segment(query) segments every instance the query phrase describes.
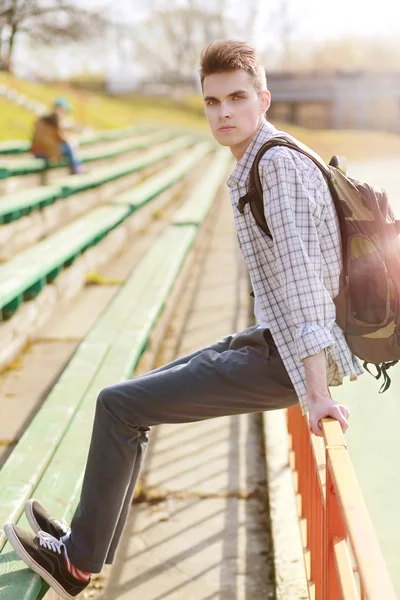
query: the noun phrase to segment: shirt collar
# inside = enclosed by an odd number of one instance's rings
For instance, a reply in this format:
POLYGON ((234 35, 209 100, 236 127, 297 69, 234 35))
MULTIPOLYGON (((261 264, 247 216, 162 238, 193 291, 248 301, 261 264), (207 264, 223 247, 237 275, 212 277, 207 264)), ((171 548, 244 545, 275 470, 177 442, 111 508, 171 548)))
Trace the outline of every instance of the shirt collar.
POLYGON ((237 186, 241 187, 245 186, 254 158, 256 154, 263 144, 267 142, 270 138, 275 136, 279 131, 271 124, 268 121, 264 120, 249 144, 243 156, 237 163, 233 171, 227 181, 227 185, 231 188, 237 186))

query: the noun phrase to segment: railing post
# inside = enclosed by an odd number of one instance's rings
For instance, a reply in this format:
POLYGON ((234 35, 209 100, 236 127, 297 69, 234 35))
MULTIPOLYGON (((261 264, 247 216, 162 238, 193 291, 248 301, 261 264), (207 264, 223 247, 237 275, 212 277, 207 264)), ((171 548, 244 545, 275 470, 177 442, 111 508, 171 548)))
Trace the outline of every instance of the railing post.
POLYGON ((310 497, 309 512, 307 522, 307 542, 310 554, 310 579, 314 582, 315 588, 315 600, 322 600, 319 594, 317 584, 316 586, 317 574, 317 550, 316 546, 317 528, 316 510, 317 498, 316 496, 317 492, 317 484, 318 486, 316 471, 312 463, 313 459, 311 443, 310 443, 308 471, 310 479, 309 492, 310 497))
POLYGON ((315 600, 325 600, 325 538, 325 454, 320 438, 310 434, 311 438, 314 483, 312 492, 313 496, 313 504, 315 508, 313 512, 314 528, 314 537, 313 548, 314 556, 312 560, 315 575, 313 577, 315 585, 315 600))
POLYGON ((343 540, 347 538, 347 534, 344 522, 341 514, 341 510, 338 498, 332 477, 330 465, 331 453, 340 452, 347 452, 343 447, 331 448, 327 447, 326 450, 326 571, 327 575, 326 596, 326 600, 342 600, 341 588, 335 562, 334 547, 335 542, 339 540, 343 540))
POLYGON ((315 582, 316 588, 316 600, 325 600, 326 596, 326 580, 325 561, 326 553, 324 543, 325 521, 325 502, 323 494, 320 491, 318 486, 317 491, 318 495, 317 499, 316 514, 316 578, 315 582))

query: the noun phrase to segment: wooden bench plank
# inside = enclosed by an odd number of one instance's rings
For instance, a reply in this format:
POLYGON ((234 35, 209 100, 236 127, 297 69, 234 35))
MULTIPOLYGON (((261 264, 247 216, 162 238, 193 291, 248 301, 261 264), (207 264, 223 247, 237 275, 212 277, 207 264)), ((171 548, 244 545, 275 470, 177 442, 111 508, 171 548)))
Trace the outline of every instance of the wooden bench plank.
POLYGON ((30 141, 26 140, 9 140, 11 141, 0 142, 0 154, 6 155, 11 154, 19 154, 24 153, 29 151, 30 147, 30 141))
MULTIPOLYGON (((113 128, 102 130, 97 130, 89 133, 85 133, 77 136, 77 140, 80 146, 86 146, 106 141, 120 140, 139 134, 149 133, 156 130, 160 131, 160 126, 155 127, 153 124, 136 124, 136 125, 120 128, 113 128)), ((0 142, 0 155, 8 155, 28 153, 31 147, 31 141, 24 139, 25 140, 14 139, 0 142)))
MULTIPOLYGON (((102 207, 82 217, 62 230, 32 247, 24 251, 0 268, 0 309, 4 309, 3 319, 8 317, 19 305, 22 300, 21 295, 27 292, 31 286, 36 286, 31 292, 31 296, 38 292, 47 281, 49 274, 62 267, 68 260, 79 252, 94 236, 99 235, 99 220, 104 224, 103 213, 108 219, 109 207, 102 207)), ((115 204, 119 204, 134 206, 136 210, 183 176, 197 163, 201 160, 210 149, 210 145, 203 142, 196 147, 175 166, 171 166, 160 174, 150 178, 142 185, 122 196, 122 200, 116 199, 115 204)))
MULTIPOLYGON (((140 125, 122 128, 107 129, 103 131, 96 131, 92 133, 87 133, 78 137, 79 146, 84 146, 105 141, 122 139, 136 134, 137 133, 145 133, 155 128, 153 127, 140 125)), ((30 140, 10 140, 8 141, 0 142, 0 155, 20 154, 30 152, 31 144, 30 140)))
MULTIPOLYGON (((159 132, 155 132, 145 135, 140 136, 138 140, 126 140, 116 141, 111 147, 107 146, 101 149, 81 151, 80 156, 82 162, 85 163, 115 157, 136 149, 144 148, 177 135, 169 130, 159 132)), ((63 166, 68 166, 68 161, 64 159, 57 163, 48 163, 45 159, 31 157, 24 160, 9 161, 1 166, 7 170, 7 177, 23 176, 45 171, 49 169, 56 169, 63 166)))
POLYGON ((125 175, 131 174, 154 164, 161 160, 170 156, 179 150, 187 146, 192 146, 195 142, 195 137, 192 135, 186 135, 174 140, 166 143, 159 147, 151 149, 135 159, 122 161, 117 164, 101 170, 101 172, 77 176, 71 176, 58 182, 62 189, 63 196, 66 197, 74 193, 97 187, 125 175))
POLYGON ((41 208, 49 204, 62 197, 62 192, 60 187, 56 185, 50 185, 26 190, 4 196, 0 200, 0 224, 6 224, 31 213, 33 210, 41 208))
MULTIPOLYGON (((49 185, 10 194, 3 196, 0 200, 0 224, 7 224, 22 217, 55 201, 64 197, 63 191, 61 185, 49 185)), ((172 136, 171 132, 156 133, 131 143, 130 149, 150 147, 153 143, 159 143, 172 136)), ((80 183, 67 195, 80 192, 82 179, 80 179, 80 183)), ((103 151, 97 155, 97 158, 104 158, 103 151)), ((96 177, 101 179, 101 173, 96 173, 96 177)), ((144 163, 142 168, 148 165, 144 163)), ((104 183, 100 181, 99 186, 104 183)), ((95 159, 93 154, 93 161, 95 159)))
POLYGON ((4 309, 19 296, 27 292, 32 286, 41 281, 46 282, 48 275, 57 268, 61 267, 80 252, 95 239, 109 231, 120 223, 130 212, 129 207, 106 205, 95 209, 51 236, 22 252, 8 262, 0 267, 0 310, 4 309))
POLYGON ((83 163, 91 162, 116 157, 135 150, 147 148, 151 146, 177 137, 177 134, 172 131, 169 130, 165 131, 158 131, 139 136, 134 139, 115 141, 112 145, 94 150, 90 149, 80 152, 80 157, 83 163))
POLYGON ((144 182, 133 189, 120 195, 112 201, 113 203, 122 204, 128 204, 136 209, 152 199, 160 193, 175 183, 191 170, 197 164, 198 164, 211 149, 210 143, 202 142, 194 147, 191 151, 176 164, 169 166, 161 172, 149 178, 144 182))
POLYGON ((199 225, 204 219, 209 210, 214 199, 217 191, 221 184, 229 166, 232 161, 232 157, 229 151, 225 149, 220 149, 213 158, 207 172, 207 184, 201 188, 196 186, 188 199, 184 204, 181 209, 176 212, 172 219, 172 223, 179 226, 183 225, 192 224, 199 225))
POLYGON ((128 138, 134 135, 149 133, 156 130, 154 126, 140 124, 123 128, 114 128, 102 130, 98 130, 91 133, 82 134, 82 135, 78 137, 79 146, 85 146, 101 142, 117 140, 128 138))

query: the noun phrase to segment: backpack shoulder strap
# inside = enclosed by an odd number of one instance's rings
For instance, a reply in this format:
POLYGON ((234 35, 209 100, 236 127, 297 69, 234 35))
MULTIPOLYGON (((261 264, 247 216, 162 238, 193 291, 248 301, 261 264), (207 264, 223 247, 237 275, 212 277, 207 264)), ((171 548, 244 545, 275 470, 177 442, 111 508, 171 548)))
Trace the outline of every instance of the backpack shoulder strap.
POLYGON ((275 136, 266 142, 259 150, 254 160, 250 171, 248 192, 240 198, 237 207, 240 213, 243 214, 245 205, 250 202, 251 211, 259 227, 270 237, 272 237, 265 218, 263 202, 263 191, 259 173, 259 164, 262 157, 268 150, 276 146, 282 146, 297 151, 311 159, 320 170, 327 180, 329 187, 331 187, 333 175, 330 169, 318 154, 299 141, 282 136, 275 136))

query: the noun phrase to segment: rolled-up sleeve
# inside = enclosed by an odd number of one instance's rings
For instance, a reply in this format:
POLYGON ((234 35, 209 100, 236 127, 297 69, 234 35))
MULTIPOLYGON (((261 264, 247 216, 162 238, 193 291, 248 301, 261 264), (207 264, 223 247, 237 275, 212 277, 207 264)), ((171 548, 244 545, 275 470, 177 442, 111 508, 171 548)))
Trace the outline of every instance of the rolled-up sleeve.
POLYGON ((274 148, 262 158, 259 169, 264 191, 264 211, 273 239, 273 250, 283 298, 286 305, 296 350, 296 359, 300 361, 327 348, 335 343, 332 329, 336 315, 335 306, 329 293, 323 283, 323 262, 317 228, 318 221, 323 218, 324 206, 317 186, 304 185, 302 174, 296 166, 289 150, 282 148, 274 148))

